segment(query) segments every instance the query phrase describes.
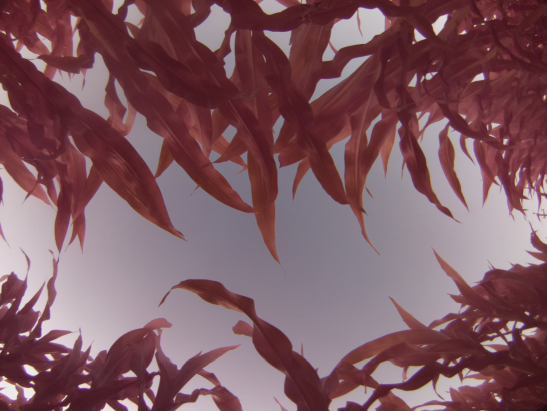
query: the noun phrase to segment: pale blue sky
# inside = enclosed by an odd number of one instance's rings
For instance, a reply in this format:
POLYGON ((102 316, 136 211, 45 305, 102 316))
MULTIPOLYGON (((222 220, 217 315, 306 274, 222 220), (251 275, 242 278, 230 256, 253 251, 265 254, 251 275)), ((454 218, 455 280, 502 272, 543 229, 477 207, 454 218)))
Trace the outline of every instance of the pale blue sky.
MULTIPOLYGON (((286 333, 298 351, 303 343, 305 356, 325 377, 347 352, 369 340, 406 328, 387 296, 392 297, 425 324, 458 308, 446 294, 458 291, 435 260, 432 247, 470 283, 479 280, 491 264, 499 268, 534 261, 524 250, 529 250, 529 224, 521 215, 509 216, 505 196, 493 188, 488 202, 483 208, 481 173, 457 148, 456 166, 470 210, 468 214, 446 182, 437 157, 439 127, 431 126, 422 144, 429 162, 434 187, 442 203, 450 208, 459 224, 442 214, 414 189, 406 169, 401 179, 402 158, 396 144, 386 180, 380 162, 374 166, 367 184, 375 199, 365 198, 367 232, 382 256, 378 256, 362 237, 351 209, 333 202, 310 173, 304 179, 293 203, 291 192, 296 166, 280 169, 277 208, 277 242, 279 255, 285 271, 272 259, 262 241, 253 216, 230 209, 195 188, 195 184, 174 164, 158 180, 175 227, 183 232, 188 242, 181 241, 138 216, 104 184, 86 210, 87 230, 83 254, 75 243, 60 255, 58 294, 47 329, 82 330, 84 345, 93 344, 92 354, 109 347, 120 335, 160 316, 174 324, 162 337, 164 352, 179 366, 196 353, 234 344, 243 344, 208 367, 241 400, 244 410, 279 411, 273 395, 290 411, 296 408, 283 394, 284 376, 266 364, 255 352, 250 339, 232 334, 231 327, 244 316, 208 304, 192 294, 176 290, 161 308, 156 307, 169 288, 187 278, 220 280, 229 290, 255 299, 258 315, 286 333)), ((32 261, 29 296, 51 273, 51 256, 48 249, 54 250, 53 229, 54 211, 32 197, 22 204, 25 194, 0 170, 5 187, 4 204, 0 209, 0 221, 10 245, 0 244, 0 275, 13 271, 24 277, 26 261, 18 248, 24 249, 32 261)), ((142 118, 138 118, 129 138, 154 172, 162 139, 148 131, 142 118)), ((97 66, 88 72, 81 103, 107 116, 102 101, 106 73, 97 57, 97 66)), ((333 37, 334 47, 361 41, 354 19, 336 26, 333 37)), ((236 175, 240 168, 225 164, 218 166, 245 200, 250 201, 247 173, 236 175)), ((360 11, 365 38, 383 25, 383 16, 360 11)), ((199 27, 197 38, 213 47, 218 38, 206 27, 199 27)), ((364 403, 365 395, 360 391, 332 404, 333 411, 350 399, 364 403)), ((381 382, 399 382, 400 374, 386 371, 377 375, 381 382)), ((214 410, 211 400, 206 399, 184 409, 214 410)), ((337 165, 343 166, 343 142, 332 149, 337 165)), ((81 77, 77 75, 68 86, 73 93, 81 88, 81 77)), ((412 394, 413 405, 432 399, 429 395, 412 394)), ((227 21, 218 7, 214 26, 218 28, 227 21)), ((286 48, 288 34, 275 34, 275 40, 286 48)), ((198 379, 185 392, 208 383, 198 379)), ((453 141, 457 147, 459 135, 452 133, 453 141)), ((537 230, 541 224, 535 219, 531 222, 537 230)), ((333 83, 320 84, 323 91, 333 83)))

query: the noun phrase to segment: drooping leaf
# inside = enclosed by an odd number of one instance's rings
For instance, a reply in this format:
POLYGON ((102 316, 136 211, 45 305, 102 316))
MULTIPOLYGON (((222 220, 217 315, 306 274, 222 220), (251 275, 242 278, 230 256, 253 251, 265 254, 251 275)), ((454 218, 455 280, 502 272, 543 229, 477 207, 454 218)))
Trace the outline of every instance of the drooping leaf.
MULTIPOLYGON (((253 299, 229 292, 221 283, 205 280, 186 280, 173 287, 187 290, 195 293, 207 302, 246 314, 254 322, 253 337, 253 342, 259 354, 272 366, 285 374, 287 383, 286 392, 290 399, 300 407, 311 410, 327 410, 329 401, 322 393, 320 381, 315 370, 304 358, 292 350, 292 345, 286 336, 276 328, 258 317, 255 311, 253 299)), ((164 302, 169 293, 162 300, 160 304, 164 302)))
POLYGON ((348 201, 342 183, 331 156, 327 151, 325 143, 319 140, 312 130, 314 118, 310 106, 295 88, 294 84, 290 80, 290 64, 287 58, 277 45, 263 35, 256 32, 253 36, 253 42, 266 58, 266 79, 276 94, 278 99, 279 109, 286 120, 291 122, 293 126, 298 128, 297 137, 299 148, 308 156, 313 171, 323 187, 331 197, 340 203, 347 205, 348 201))
POLYGON ((462 192, 461 185, 454 168, 455 153, 453 145, 448 136, 448 124, 441 132, 439 135, 440 146, 439 147, 439 158, 445 175, 454 192, 468 210, 468 207, 462 192))
POLYGON ((436 205, 438 209, 449 217, 453 218, 452 214, 449 209, 442 205, 435 194, 431 185, 430 175, 427 165, 425 156, 414 136, 406 128, 401 134, 400 132, 401 138, 400 147, 407 167, 411 175, 415 187, 418 191, 426 196, 430 202, 436 205))

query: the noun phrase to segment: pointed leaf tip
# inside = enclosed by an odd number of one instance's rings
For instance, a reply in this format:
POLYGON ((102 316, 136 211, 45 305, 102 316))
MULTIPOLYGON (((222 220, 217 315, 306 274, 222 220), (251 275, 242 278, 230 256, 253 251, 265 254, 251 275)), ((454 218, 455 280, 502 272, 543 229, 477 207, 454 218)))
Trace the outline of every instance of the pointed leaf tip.
POLYGON ((401 307, 396 301, 396 300, 390 297, 389 297, 392 302, 395 306, 399 314, 407 326, 411 329, 419 330, 422 329, 427 329, 428 327, 426 326, 401 307))
POLYGON ((459 290, 461 294, 466 300, 465 304, 473 306, 485 311, 489 312, 496 308, 489 301, 485 299, 472 288, 468 284, 459 273, 455 270, 438 255, 434 249, 433 250, 435 255, 441 267, 445 272, 455 283, 459 290))

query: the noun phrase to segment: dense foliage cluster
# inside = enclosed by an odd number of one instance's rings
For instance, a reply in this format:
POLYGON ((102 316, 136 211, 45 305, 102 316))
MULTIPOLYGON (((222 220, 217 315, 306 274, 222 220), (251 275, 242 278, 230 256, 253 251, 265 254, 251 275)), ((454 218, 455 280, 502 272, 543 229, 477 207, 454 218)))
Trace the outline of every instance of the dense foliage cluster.
MULTIPOLYGON (((182 234, 173 227, 155 179, 175 161, 208 194, 232 208, 254 214, 267 247, 275 259, 275 202, 278 190, 276 156, 281 166, 299 163, 292 192, 310 169, 331 198, 352 208, 365 236, 363 193, 371 166, 381 157, 385 171, 398 134, 399 147, 416 189, 447 216, 452 216, 433 191, 420 139, 430 124, 447 118, 448 123, 439 136, 439 157, 448 182, 461 201, 466 204, 454 166, 455 151, 449 136, 451 128, 461 134, 460 147, 467 156, 469 138, 484 179, 484 200, 492 183, 504 186, 510 210, 521 210, 526 191, 536 191, 541 202, 547 162, 547 5, 539 0, 317 0, 302 4, 296 0, 278 0, 286 9, 268 16, 254 0, 126 0, 115 13, 111 0, 7 0, 0 2, 0 80, 12 107, 0 106, 0 163, 19 186, 45 203, 56 205, 55 240, 60 251, 72 222, 70 242, 85 235, 85 208, 103 181, 145 218, 182 239, 182 234), (53 80, 57 70, 75 74, 92 68, 98 52, 109 72, 104 103, 110 114, 106 120, 81 105, 79 99, 53 80), (378 9, 385 15, 385 31, 368 42, 341 48, 330 61, 322 61, 334 24, 355 15, 359 8, 378 9), (145 117, 149 128, 164 139, 155 175, 126 139, 137 113, 145 117), (194 29, 207 19, 214 3, 230 14, 231 21, 219 50, 210 50, 195 37, 194 29), (245 204, 214 164, 231 160, 248 171, 253 205, 245 204), (320 79, 338 78, 351 59, 369 56, 355 72, 312 101, 320 79), (267 31, 291 31, 291 45, 288 57, 267 35, 267 31), (345 170, 341 177, 328 150, 345 139, 345 170), (47 63, 43 72, 19 53, 24 48, 47 63), (130 7, 143 15, 139 25, 126 20, 130 7), (234 52, 234 73, 226 73, 224 59, 234 52), (432 24, 445 15, 444 29, 435 33, 432 24), (231 141, 222 136, 230 125, 237 131, 231 141), (283 123, 277 135, 271 130, 280 117, 283 123), (119 99, 116 86, 122 89, 126 99, 119 99), (86 157, 93 165, 87 172, 86 157)), ((447 410, 539 410, 547 405, 546 321, 547 263, 488 272, 479 284, 472 288, 439 256, 441 266, 456 283, 462 295, 453 298, 465 308, 426 327, 395 303, 409 329, 364 344, 345 356, 330 374, 322 379, 283 333, 257 316, 252 299, 228 292, 220 283, 204 280, 187 280, 174 287, 192 291, 207 301, 246 314, 254 324, 239 322, 233 332, 250 336, 261 357, 286 375, 285 392, 301 411, 327 411, 331 400, 362 386, 374 389, 365 404, 347 403, 345 411, 366 410, 378 399, 382 410, 411 410, 392 390, 415 390, 444 376, 476 379, 484 383, 451 390, 451 399, 428 403, 447 410), (420 367, 409 378, 398 384, 379 384, 371 375, 386 360, 405 369, 420 367)), ((170 323, 160 319, 121 336, 111 348, 92 359, 78 337, 72 349, 53 342, 68 332, 53 330, 42 337, 41 326, 55 297, 55 274, 48 284, 48 300, 43 315, 33 310, 41 291, 21 308, 26 283, 13 274, 3 277, 0 301, 0 375, 19 391, 16 400, 0 394, 0 410, 100 410, 107 404, 118 411, 126 408, 118 402, 128 398, 142 410, 173 410, 201 395, 211 395, 221 411, 240 411, 240 401, 203 368, 233 347, 222 348, 193 357, 179 369, 162 353, 159 343, 161 330, 170 323), (197 373, 216 386, 182 395, 181 389, 197 373), (147 371, 155 354, 159 371, 147 371), (156 394, 151 390, 153 378, 160 376, 156 394), (35 391, 28 399, 22 387, 35 391)), ((533 234, 535 256, 547 262, 547 247, 533 234)))
MULTIPOLYGON (((425 326, 393 301, 402 318, 409 328, 366 343, 347 354, 327 377, 320 378, 315 368, 300 354, 294 351, 287 335, 257 316, 252 299, 230 292, 220 283, 207 280, 186 280, 172 288, 194 292, 206 301, 245 314, 254 325, 239 321, 233 328, 234 333, 251 337, 257 352, 272 366, 286 375, 285 393, 300 411, 327 411, 332 400, 363 386, 374 389, 364 404, 349 402, 339 411, 366 411, 379 399, 379 410, 412 410, 405 402, 394 394, 394 390, 414 391, 431 382, 434 386, 441 376, 483 382, 450 390, 450 399, 434 400, 423 405, 437 405, 439 410, 538 411, 547 405, 547 308, 547 263, 525 267, 517 265, 509 270, 492 269, 477 286, 470 287, 457 272, 437 255, 442 268, 456 284, 461 294, 452 298, 462 304, 462 310, 425 326), (371 376, 378 366, 388 361, 404 369, 405 380, 401 383, 381 384, 371 376), (364 367, 356 366, 366 360, 364 367)), ((0 375, 5 382, 16 387, 18 394, 15 400, 0 393, 0 409, 32 411, 53 410, 101 410, 107 405, 118 411, 128 409, 119 402, 127 399, 138 405, 139 411, 174 410, 186 403, 195 401, 201 395, 211 395, 220 411, 242 411, 238 398, 220 384, 217 378, 203 368, 237 346, 221 348, 192 357, 178 370, 160 348, 161 328, 171 327, 165 319, 154 320, 141 329, 131 331, 121 336, 108 351, 102 351, 94 359, 89 356, 90 348, 82 352, 82 337, 78 336, 72 349, 53 342, 68 331, 51 331, 42 337, 41 327, 55 298, 56 261, 55 271, 47 286, 48 298, 43 315, 33 310, 42 289, 21 308, 26 283, 12 274, 4 276, 0 297, 0 375), (194 375, 201 375, 215 386, 211 389, 198 389, 189 394, 179 392, 194 375), (148 371, 155 355, 159 371, 148 371), (34 390, 33 396, 26 398, 23 388, 34 390), (159 380, 155 394, 151 384, 157 376, 159 380)), ((533 254, 547 262, 547 246, 533 233, 532 242, 539 251, 533 254)))
POLYGON ((24 191, 58 207, 54 236, 60 249, 72 219, 72 239, 83 241, 85 228, 84 209, 103 180, 144 217, 177 236, 182 235, 173 228, 152 172, 124 137, 130 130, 137 112, 144 116, 150 129, 164 138, 156 178, 174 161, 204 190, 217 200, 238 210, 254 213, 266 244, 275 259, 275 203, 278 187, 275 154, 281 166, 299 163, 293 191, 310 168, 332 199, 351 206, 367 239, 363 216, 363 193, 370 168, 380 155, 385 169, 398 132, 400 148, 415 187, 444 213, 451 216, 432 190, 428 168, 419 140, 429 124, 447 118, 448 124, 439 136, 439 157, 449 183, 464 205, 465 201, 454 167, 454 148, 448 135, 451 128, 461 133, 461 149, 469 156, 466 140, 472 139, 474 152, 483 173, 485 199, 491 184, 501 184, 506 191, 510 209, 520 210, 526 188, 542 194, 545 172, 546 66, 547 5, 538 0, 323 0, 302 4, 295 0, 279 0, 287 9, 269 16, 252 0, 126 0, 114 14, 112 0, 9 0, 1 3, 0 32, 0 83, 7 92, 12 109, 0 106, 0 162, 24 191), (109 72, 105 102, 111 116, 106 120, 83 107, 77 98, 53 80, 56 70, 77 74, 93 67, 96 52, 100 54, 109 72), (385 15, 385 31, 368 42, 341 48, 331 61, 322 61, 335 22, 352 17, 359 8, 378 9, 385 15), (212 51, 197 39, 193 29, 207 19, 214 3, 230 14, 231 21, 220 49, 212 51), (209 160, 212 150, 220 155, 215 162, 233 161, 247 169, 252 192, 252 207, 244 202, 209 160), (370 56, 353 74, 310 102, 320 79, 338 78, 349 61, 362 56, 370 56), (328 149, 347 138, 343 179, 339 174, 328 149), (291 45, 288 57, 265 33, 269 31, 291 31, 291 45), (43 73, 18 53, 23 47, 48 63, 43 73), (125 21, 130 8, 137 8, 143 17, 139 26, 125 21), (235 68, 229 78, 223 65, 227 54, 235 53, 235 68), (431 25, 445 15, 445 27, 437 34, 431 25), (230 125, 237 130, 230 142, 222 135, 230 125), (128 102, 125 106, 117 95, 115 84, 120 86, 128 102), (281 131, 274 137, 273 126, 282 117, 281 131), (93 167, 86 173, 84 155, 92 161, 93 167), (72 42, 76 31, 80 40, 75 48, 72 42), (25 165, 34 166, 37 176, 32 174, 25 165), (426 115, 427 125, 418 120, 426 115))
POLYGON ((94 359, 90 355, 90 347, 83 351, 81 334, 76 340, 72 348, 53 342, 59 338, 72 332, 53 330, 42 336, 42 323, 50 318, 50 308, 56 298, 55 283, 57 272, 57 261, 54 261, 54 274, 47 284, 48 298, 43 314, 33 309, 42 291, 43 287, 21 308, 27 282, 19 279, 13 274, 3 276, 0 297, 0 373, 2 380, 14 386, 18 394, 15 400, 0 393, 0 411, 22 411, 67 410, 81 411, 102 409, 107 405, 117 411, 128 410, 119 402, 128 399, 137 404, 139 410, 173 410, 188 402, 195 402, 200 395, 210 395, 222 411, 237 410, 239 405, 238 399, 222 386, 214 374, 203 371, 204 367, 235 347, 225 347, 192 357, 179 370, 162 351, 160 345, 161 329, 171 327, 170 323, 161 318, 151 321, 141 329, 131 331, 119 337, 108 351, 101 351, 94 359), (196 375, 201 375, 215 386, 211 389, 198 389, 187 395, 179 392, 196 375), (151 372, 147 371, 155 355, 159 371, 151 372), (159 383, 156 394, 151 390, 153 378, 159 376, 159 383), (24 388, 33 389, 32 398, 26 398, 24 388), (146 404, 145 395, 152 404, 151 408, 146 404))

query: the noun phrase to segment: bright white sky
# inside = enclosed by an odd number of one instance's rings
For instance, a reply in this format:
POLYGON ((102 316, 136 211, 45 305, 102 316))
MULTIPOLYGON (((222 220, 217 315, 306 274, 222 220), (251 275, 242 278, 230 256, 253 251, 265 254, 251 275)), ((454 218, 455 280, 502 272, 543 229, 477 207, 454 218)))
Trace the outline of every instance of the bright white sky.
MULTIPOLYGON (((142 219, 104 184, 86 210, 87 230, 83 254, 76 243, 61 254, 57 286, 58 294, 47 329, 81 330, 85 346, 93 344, 92 354, 107 348, 123 333, 141 327, 153 318, 164 317, 174 325, 161 336, 164 352, 180 367, 191 355, 223 346, 243 344, 208 367, 241 400, 244 410, 279 411, 274 396, 290 411, 296 408, 283 394, 284 376, 265 363, 255 352, 250 339, 232 334, 231 327, 244 316, 206 303, 194 295, 177 289, 160 309, 156 307, 165 293, 174 285, 187 278, 220 280, 229 290, 255 299, 258 315, 284 331, 298 351, 302 343, 305 356, 325 377, 347 352, 372 339, 406 328, 387 296, 391 296, 425 324, 459 308, 447 294, 457 294, 457 288, 441 270, 433 255, 432 247, 471 283, 479 280, 491 265, 508 269, 511 263, 534 262, 528 254, 530 225, 521 215, 509 216, 504 195, 493 188, 486 206, 482 207, 481 172, 457 149, 456 165, 471 212, 466 211, 447 184, 437 158, 439 127, 431 126, 422 144, 428 160, 434 187, 442 203, 450 208, 460 224, 446 217, 414 189, 406 169, 401 179, 402 158, 396 145, 386 180, 380 163, 374 166, 367 185, 375 199, 365 198, 367 232, 382 256, 378 256, 365 242, 350 208, 334 203, 311 174, 305 177, 293 202, 291 192, 296 166, 280 169, 277 208, 277 239, 279 255, 285 271, 272 259, 262 241, 253 216, 229 209, 198 189, 177 165, 171 166, 158 180, 175 227, 189 240, 185 243, 142 219)), ((0 242, 0 275, 14 271, 23 277, 27 269, 20 247, 31 259, 28 297, 51 275, 54 211, 32 197, 23 203, 25 194, 0 170, 5 187, 0 220, 10 246, 0 242)), ((99 57, 94 68, 88 72, 83 94, 79 75, 70 82, 55 78, 81 97, 83 105, 107 116, 103 103, 106 72, 99 57)), ((148 130, 140 117, 129 138, 154 172, 162 140, 148 130)), ((197 38, 214 49, 221 43, 220 34, 228 24, 227 15, 215 6, 209 26, 198 27, 197 38)), ((361 41, 355 18, 335 25, 332 43, 337 48, 361 41)), ((240 168, 225 164, 219 167, 243 198, 250 202, 247 173, 236 175, 240 168)), ((380 13, 360 11, 365 41, 383 28, 383 17, 380 13)), ((400 382, 400 372, 382 368, 374 375, 382 382, 400 382)), ((367 396, 360 390, 331 404, 333 411, 350 400, 362 403, 367 396)), ((429 392, 404 395, 412 406, 434 399, 429 392)), ((216 410, 208 397, 184 409, 216 410)), ((342 170, 343 142, 331 150, 342 170)), ((289 35, 276 33, 271 36, 287 50, 289 35)), ((197 379, 184 390, 209 386, 205 380, 197 379)), ((320 82, 321 93, 337 80, 320 82)), ((531 219, 534 229, 540 228, 540 221, 531 219)), ((332 59, 332 50, 326 50, 325 59, 332 59)), ((452 133, 453 141, 457 147, 459 135, 452 133)), ((268 12, 277 6, 268 0, 268 12)), ((68 345, 75 341, 73 336, 63 341, 68 345)))

